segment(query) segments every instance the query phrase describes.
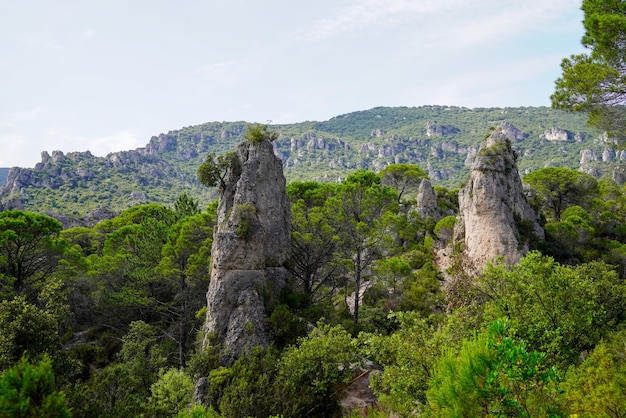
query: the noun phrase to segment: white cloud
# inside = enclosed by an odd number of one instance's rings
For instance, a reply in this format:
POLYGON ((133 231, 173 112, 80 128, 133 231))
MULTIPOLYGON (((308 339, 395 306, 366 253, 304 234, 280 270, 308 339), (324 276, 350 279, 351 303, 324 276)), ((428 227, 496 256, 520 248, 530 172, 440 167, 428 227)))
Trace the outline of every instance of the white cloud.
POLYGON ((204 87, 231 87, 240 84, 243 80, 247 79, 254 70, 255 65, 250 61, 232 61, 226 61, 208 64, 193 70, 192 74, 201 77, 206 80, 207 84, 204 87))
POLYGON ((550 2, 537 1, 520 2, 510 7, 488 7, 487 3, 480 13, 473 9, 467 9, 450 21, 434 22, 441 27, 436 31, 434 25, 427 31, 419 31, 414 38, 415 42, 419 40, 423 46, 435 48, 455 48, 460 49, 482 44, 486 42, 501 43, 518 35, 540 29, 558 29, 551 25, 558 25, 558 21, 562 14, 572 10, 572 2, 568 0, 554 0, 550 2))
POLYGON ((37 143, 33 140, 29 141, 23 136, 15 133, 10 133, 4 135, 0 134, 0 142, 2 149, 2 153, 0 153, 0 167, 12 167, 16 166, 21 167, 32 167, 38 160, 38 154, 35 155, 26 151, 27 150, 32 150, 33 146, 37 143))
POLYGON ((19 125, 20 123, 32 121, 46 117, 49 113, 47 108, 43 107, 38 107, 23 111, 19 111, 4 117, 0 118, 0 128, 8 127, 13 128, 19 125))
POLYGON ((110 153, 125 150, 130 150, 145 146, 147 142, 145 138, 140 138, 132 132, 127 130, 124 130, 108 135, 96 138, 84 140, 87 142, 82 144, 83 149, 91 151, 91 153, 97 156, 105 156, 110 153), (85 144, 88 147, 85 149, 85 144))
MULTIPOLYGON (((558 57, 540 57, 532 59, 525 59, 521 61, 509 61, 499 62, 495 59, 492 65, 476 69, 468 69, 454 77, 436 81, 431 80, 427 83, 416 87, 410 92, 408 96, 419 97, 421 102, 445 105, 455 105, 469 107, 493 107, 504 106, 512 102, 511 97, 517 97, 518 106, 529 105, 537 106, 542 104, 536 103, 523 103, 529 86, 537 76, 552 69, 558 57), (486 84, 485 80, 490 80, 486 84)), ((548 105, 550 91, 546 91, 545 101, 544 105, 548 105)))
POLYGON ((579 5, 578 0, 527 0, 523 1, 497 0, 353 0, 346 6, 334 9, 333 16, 315 22, 305 29, 301 35, 302 39, 309 41, 317 41, 332 38, 341 34, 358 30, 368 30, 393 26, 402 27, 416 33, 416 37, 426 37, 432 44, 435 40, 461 42, 466 44, 483 40, 495 34, 500 36, 550 22, 557 19, 564 13, 579 5))
POLYGON ((385 26, 405 20, 417 13, 430 13, 441 11, 444 4, 451 0, 443 0, 439 1, 431 0, 418 1, 412 0, 356 0, 344 7, 333 10, 333 16, 315 22, 303 32, 302 37, 310 41, 327 39, 342 33, 374 26, 385 26))
POLYGON ((85 39, 90 39, 96 36, 96 31, 92 29, 86 29, 80 32, 80 36, 85 39))
POLYGON ((238 63, 235 61, 225 61, 223 62, 213 63, 194 69, 193 73, 206 75, 213 76, 220 76, 224 74, 232 71, 232 69, 238 67, 238 63))
POLYGON ((17 35, 17 41, 20 46, 21 47, 27 50, 32 50, 36 52, 52 52, 56 53, 60 52, 64 52, 68 49, 50 33, 42 32, 24 32, 17 35))

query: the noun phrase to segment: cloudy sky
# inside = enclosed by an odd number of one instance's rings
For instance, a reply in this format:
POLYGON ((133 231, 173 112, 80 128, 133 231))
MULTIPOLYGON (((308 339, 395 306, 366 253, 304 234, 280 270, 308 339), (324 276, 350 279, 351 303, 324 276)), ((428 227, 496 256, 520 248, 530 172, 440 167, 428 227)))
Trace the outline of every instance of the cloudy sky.
POLYGON ((455 105, 468 107, 547 106, 563 58, 582 51, 581 0, 179 0, 22 0, 4 1, 0 15, 0 167, 31 167, 40 160, 41 151, 90 151, 97 155, 144 146, 152 135, 200 123, 218 121, 290 123, 310 120, 323 121, 341 114, 383 106, 455 105))

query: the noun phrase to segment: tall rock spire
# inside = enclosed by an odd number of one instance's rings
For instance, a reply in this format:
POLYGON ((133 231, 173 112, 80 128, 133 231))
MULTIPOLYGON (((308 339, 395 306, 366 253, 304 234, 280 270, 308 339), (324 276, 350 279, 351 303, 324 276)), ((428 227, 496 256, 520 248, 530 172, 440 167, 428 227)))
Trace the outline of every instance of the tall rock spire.
POLYGON ((281 160, 274 155, 271 141, 245 141, 238 146, 234 166, 220 191, 217 222, 212 249, 212 265, 211 280, 207 294, 207 312, 205 324, 205 344, 208 344, 208 334, 213 333, 222 346, 222 363, 229 364, 254 346, 268 347, 270 342, 266 322, 268 309, 286 282, 289 273, 284 266, 290 254, 290 236, 291 214, 281 160))
POLYGON ((482 145, 472 165, 469 182, 459 191, 459 202, 460 220, 455 231, 455 241, 463 243, 464 252, 477 268, 482 269, 485 263, 503 257, 508 264, 516 264, 528 250, 529 240, 532 234, 543 240, 544 232, 538 222, 538 215, 529 204, 523 193, 523 189, 517 166, 515 154, 510 141, 502 130, 498 129, 491 134, 482 145))

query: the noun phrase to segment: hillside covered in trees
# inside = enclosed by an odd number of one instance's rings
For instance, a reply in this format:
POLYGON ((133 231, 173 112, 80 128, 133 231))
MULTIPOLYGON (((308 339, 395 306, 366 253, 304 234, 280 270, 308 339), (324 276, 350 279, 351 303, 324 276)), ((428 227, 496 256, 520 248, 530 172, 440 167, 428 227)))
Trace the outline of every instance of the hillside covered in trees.
MULTIPOLYGON (((338 116, 324 122, 306 122, 288 125, 274 125, 269 127, 279 135, 274 143, 275 152, 282 160, 287 181, 314 181, 339 183, 358 168, 378 172, 390 164, 415 163, 427 172, 432 183, 453 189, 461 186, 467 177, 471 160, 489 129, 503 126, 512 133, 513 146, 518 154, 520 171, 526 173, 547 166, 557 166, 582 170, 597 177, 613 177, 621 184, 624 179, 621 166, 626 154, 601 132, 587 126, 585 115, 549 109, 545 107, 472 109, 442 106, 424 106, 413 108, 377 108, 338 116)), ((80 219, 104 206, 116 212, 144 203, 172 204, 177 196, 185 192, 192 194, 205 206, 216 197, 210 189, 203 188, 197 180, 196 171, 208 153, 220 155, 233 151, 242 138, 247 123, 212 122, 188 127, 152 137, 146 147, 111 154, 106 157, 95 157, 88 152, 54 151, 42 153, 42 160, 33 168, 15 168, 9 174, 9 181, 0 194, 0 204, 5 208, 17 208, 53 214, 60 218, 80 219)))

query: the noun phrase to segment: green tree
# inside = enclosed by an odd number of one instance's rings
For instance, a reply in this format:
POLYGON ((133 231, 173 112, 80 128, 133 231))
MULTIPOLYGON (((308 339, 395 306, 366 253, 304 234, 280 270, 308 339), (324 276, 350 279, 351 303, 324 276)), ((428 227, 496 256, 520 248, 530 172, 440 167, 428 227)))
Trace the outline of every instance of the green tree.
POLYGON ((174 204, 174 210, 178 218, 195 215, 200 213, 198 202, 191 197, 185 193, 184 193, 179 196, 174 204))
POLYGON ((55 271, 67 247, 66 241, 58 236, 63 226, 60 222, 48 216, 16 210, 0 212, 0 278, 1 290, 6 296, 13 295, 25 295, 30 301, 35 302, 39 291, 48 277, 55 271))
POLYGON ((360 361, 356 344, 348 332, 339 326, 319 325, 308 336, 300 339, 298 344, 289 347, 284 353, 277 366, 278 372, 276 387, 276 396, 280 404, 279 411, 286 416, 303 416, 307 415, 328 416, 333 412, 337 412, 338 406, 336 395, 344 384, 348 382, 352 376, 354 366, 360 361))
POLYGON ((302 291, 307 299, 307 304, 313 304, 331 296, 336 284, 336 274, 338 270, 338 265, 335 261, 335 254, 339 240, 338 232, 333 223, 336 212, 328 200, 338 188, 334 185, 311 182, 292 182, 287 187, 287 192, 292 203, 291 209, 292 215, 292 273, 297 282, 298 289, 302 291))
POLYGON ((411 266, 401 257, 395 256, 382 259, 377 262, 374 268, 374 270, 381 284, 388 289, 391 296, 395 296, 400 291, 401 285, 411 277, 412 271, 411 266))
POLYGON ((277 401, 274 394, 274 384, 276 377, 276 369, 279 355, 275 348, 271 347, 265 351, 257 348, 241 357, 230 367, 220 367, 211 371, 208 377, 208 384, 207 397, 210 401, 212 407, 224 416, 231 417, 269 417, 277 407, 277 401))
POLYGON ((172 226, 171 231, 161 253, 162 257, 156 269, 164 278, 163 286, 168 288, 163 299, 159 301, 159 310, 166 318, 169 330, 165 333, 178 345, 178 364, 180 368, 186 367, 186 358, 189 347, 194 343, 195 331, 200 327, 200 321, 196 316, 196 312, 206 305, 205 292, 208 287, 211 250, 213 238, 214 214, 204 213, 185 217, 172 226))
POLYGON ((278 133, 270 130, 269 129, 268 125, 262 124, 250 124, 247 126, 247 130, 243 135, 245 140, 251 142, 260 142, 266 140, 272 142, 278 138, 278 133))
POLYGON ((561 214, 568 206, 575 205, 586 206, 590 199, 598 194, 598 183, 595 178, 587 174, 578 171, 560 167, 547 167, 533 172, 525 176, 523 180, 533 188, 542 207, 545 211, 549 211, 551 215, 557 222, 561 220, 561 214))
POLYGON ((446 243, 447 243, 452 239, 455 225, 458 221, 457 216, 447 216, 438 221, 435 226, 433 230, 434 234, 441 240, 446 243))
POLYGON ((4 370, 16 363, 25 353, 29 353, 33 358, 39 358, 45 354, 53 356, 59 351, 58 318, 50 312, 27 302, 23 296, 18 296, 13 299, 0 302, 0 370, 4 370))
POLYGON ((595 232, 593 220, 592 216, 580 206, 575 205, 569 207, 563 211, 560 222, 549 222, 544 226, 547 236, 547 240, 551 240, 555 248, 555 254, 562 259, 569 259, 576 256, 580 261, 593 261, 586 258, 586 250, 591 249, 590 244, 595 232))
POLYGON ((573 267, 559 264, 553 258, 544 256, 537 252, 530 252, 515 266, 489 265, 478 280, 480 295, 485 301, 485 320, 507 318, 519 337, 526 341, 531 349, 546 353, 548 364, 567 365, 574 363, 580 354, 593 348, 605 334, 624 320, 626 311, 626 287, 611 266, 600 262, 593 262, 573 267))
MULTIPOLYGON (((383 367, 383 374, 371 376, 371 385, 378 398, 380 405, 387 411, 402 417, 408 417, 422 411, 426 402, 426 392, 431 368, 441 352, 442 334, 437 332, 436 326, 413 312, 390 313, 390 317, 398 323, 398 330, 389 335, 363 333, 359 334, 359 341, 364 355, 383 367)), ((450 345, 450 341, 445 341, 445 345, 450 345)))
POLYGON ((171 417, 180 412, 186 411, 192 399, 194 390, 194 383, 191 377, 181 370, 173 368, 166 371, 162 371, 159 376, 159 380, 152 384, 151 389, 151 395, 146 403, 145 408, 148 412, 148 416, 159 417, 171 417))
POLYGON ((487 331, 464 341, 460 350, 446 349, 433 368, 433 374, 427 394, 430 409, 433 416, 447 417, 510 416, 528 417, 533 416, 551 416, 559 412, 556 401, 558 376, 555 369, 545 367, 545 354, 528 350, 524 342, 516 340, 509 335, 508 322, 500 320, 493 323, 487 331))
POLYGON ((233 171, 239 170, 238 162, 236 153, 232 152, 227 154, 216 157, 214 153, 209 153, 198 169, 197 173, 200 183, 207 187, 213 187, 217 185, 223 190, 226 186, 225 182, 229 173, 233 171))
POLYGON ((551 99, 553 108, 589 113, 589 123, 619 138, 626 136, 626 130, 623 123, 626 112, 626 46, 623 39, 626 35, 626 6, 621 0, 585 0, 581 3, 584 14, 583 24, 586 30, 581 43, 589 49, 589 53, 574 55, 562 61, 562 76, 556 80, 556 89, 551 99))
POLYGON ((571 416, 577 416, 581 418, 602 417, 622 417, 626 415, 626 360, 626 334, 622 331, 613 334, 605 341, 599 343, 579 367, 571 367, 562 386, 564 392, 563 398, 571 416))
POLYGON ((95 301, 94 311, 98 316, 99 326, 106 326, 120 337, 126 330, 129 323, 133 320, 143 320, 152 324, 165 320, 162 311, 164 301, 168 301, 171 296, 170 287, 156 271, 162 257, 162 250, 167 241, 169 232, 176 219, 175 214, 172 210, 161 205, 149 204, 129 209, 113 219, 97 225, 96 229, 103 232, 104 238, 101 252, 88 257, 88 274, 97 284, 97 288, 93 293, 95 301))
POLYGON ((85 384, 76 384, 70 396, 72 409, 78 417, 116 417, 139 416, 144 410, 144 404, 150 395, 150 388, 158 379, 160 370, 168 365, 161 349, 155 328, 141 321, 136 321, 130 324, 129 331, 122 339, 123 346, 118 355, 117 361, 96 372, 85 384))
POLYGON ((35 365, 30 363, 26 357, 22 357, 20 361, 0 375, 0 418, 37 418, 41 417, 60 418, 71 417, 70 412, 66 404, 63 393, 56 391, 51 359, 44 355, 40 362, 35 365))
POLYGON ((371 268, 376 260, 382 257, 384 248, 391 245, 391 238, 387 233, 386 227, 389 220, 387 213, 397 213, 396 194, 395 190, 381 186, 380 179, 375 173, 363 170, 359 170, 349 176, 342 184, 337 197, 332 199, 337 217, 335 226, 338 230, 341 243, 338 249, 339 258, 349 270, 351 281, 354 285, 353 322, 358 325, 360 300, 364 284, 373 276, 371 268))
POLYGON ((401 203, 402 197, 406 195, 417 196, 417 194, 421 181, 428 178, 427 173, 416 165, 410 164, 391 164, 384 168, 379 174, 382 186, 387 186, 395 188, 398 194, 397 198, 398 203, 401 203))

